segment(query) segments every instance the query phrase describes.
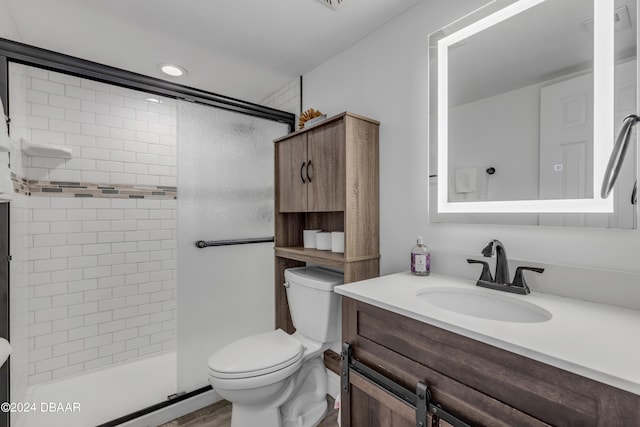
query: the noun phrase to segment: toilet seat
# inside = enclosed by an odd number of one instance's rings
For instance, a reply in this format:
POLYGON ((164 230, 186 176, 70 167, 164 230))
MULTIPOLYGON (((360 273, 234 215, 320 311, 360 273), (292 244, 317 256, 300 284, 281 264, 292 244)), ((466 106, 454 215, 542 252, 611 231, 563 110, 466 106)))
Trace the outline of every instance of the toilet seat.
POLYGON ((209 358, 208 363, 210 376, 220 379, 236 380, 261 376, 280 371, 295 364, 302 359, 304 348, 300 342, 280 329, 269 332, 253 335, 234 342, 224 347, 209 358))

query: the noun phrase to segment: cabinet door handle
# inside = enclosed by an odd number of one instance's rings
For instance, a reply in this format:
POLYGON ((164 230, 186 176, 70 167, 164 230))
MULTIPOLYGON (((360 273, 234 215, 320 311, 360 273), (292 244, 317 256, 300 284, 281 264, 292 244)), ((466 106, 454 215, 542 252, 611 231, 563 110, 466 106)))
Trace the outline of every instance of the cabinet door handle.
POLYGON ((307 172, 306 170, 307 178, 308 182, 311 183, 312 181, 312 174, 310 174, 310 171, 312 171, 312 162, 310 159, 307 164, 307 172))
MULTIPOLYGON (((300 177, 302 181, 302 183, 306 183, 305 178, 303 172, 305 168, 306 164, 307 163, 303 162, 302 163, 300 171, 300 177)), ((308 174, 308 171, 307 172, 308 174)))

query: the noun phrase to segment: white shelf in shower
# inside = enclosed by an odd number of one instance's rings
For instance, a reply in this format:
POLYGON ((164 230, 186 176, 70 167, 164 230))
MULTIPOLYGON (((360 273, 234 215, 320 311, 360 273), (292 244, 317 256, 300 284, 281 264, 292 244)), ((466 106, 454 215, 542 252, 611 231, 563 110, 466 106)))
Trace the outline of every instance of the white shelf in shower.
POLYGON ((21 150, 25 155, 35 157, 43 157, 67 159, 72 158, 72 148, 45 143, 31 142, 21 138, 21 150))

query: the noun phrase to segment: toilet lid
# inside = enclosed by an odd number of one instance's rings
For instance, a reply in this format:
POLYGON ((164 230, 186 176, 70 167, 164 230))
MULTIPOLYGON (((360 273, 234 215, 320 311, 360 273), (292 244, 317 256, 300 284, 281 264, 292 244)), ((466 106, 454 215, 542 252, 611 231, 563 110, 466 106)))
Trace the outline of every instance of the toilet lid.
POLYGON ((272 331, 250 336, 231 343, 215 353, 209 359, 208 364, 211 375, 221 378, 244 378, 267 374, 284 368, 301 359, 303 351, 302 343, 279 329, 272 331))

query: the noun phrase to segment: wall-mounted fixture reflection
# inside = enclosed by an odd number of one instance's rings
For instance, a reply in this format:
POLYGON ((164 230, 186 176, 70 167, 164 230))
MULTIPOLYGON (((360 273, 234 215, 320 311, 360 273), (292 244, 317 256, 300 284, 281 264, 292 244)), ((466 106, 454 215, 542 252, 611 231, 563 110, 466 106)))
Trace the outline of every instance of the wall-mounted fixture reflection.
MULTIPOLYGON (((617 136, 613 150, 610 155, 601 188, 601 197, 605 198, 609 196, 614 187, 623 165, 631 139, 633 127, 640 121, 640 116, 631 114, 624 118, 623 123, 617 136)), ((637 180, 636 178, 632 193, 631 201, 632 205, 637 203, 637 180)))

